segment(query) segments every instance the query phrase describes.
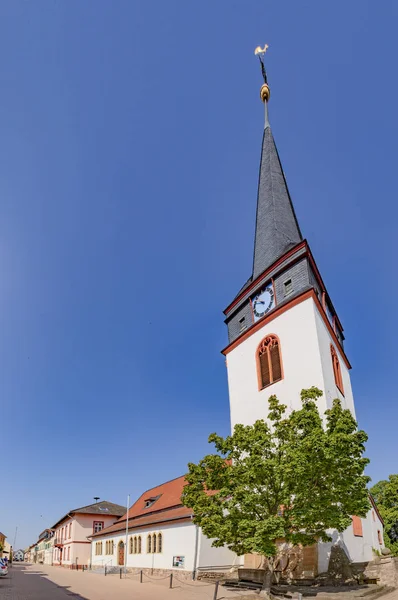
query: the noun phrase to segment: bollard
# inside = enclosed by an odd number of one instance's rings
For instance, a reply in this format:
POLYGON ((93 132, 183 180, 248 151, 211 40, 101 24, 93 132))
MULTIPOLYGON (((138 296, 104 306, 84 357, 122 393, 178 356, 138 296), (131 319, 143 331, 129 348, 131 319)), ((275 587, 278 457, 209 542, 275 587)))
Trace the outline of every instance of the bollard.
POLYGON ((105 564, 105 577, 107 573, 107 567, 105 564))
POLYGON ((84 563, 82 566, 82 570, 84 573, 84 563))
POLYGON ((140 574, 140 583, 143 583, 143 572, 141 569, 140 574))
POLYGON ((120 568, 120 579, 122 579, 122 568, 120 568))
POLYGON ((173 573, 170 574, 170 579, 169 588, 172 589, 173 575, 173 573))
POLYGON ((215 588, 213 598, 213 600, 217 600, 218 590, 219 585, 219 581, 216 581, 215 584, 215 588))

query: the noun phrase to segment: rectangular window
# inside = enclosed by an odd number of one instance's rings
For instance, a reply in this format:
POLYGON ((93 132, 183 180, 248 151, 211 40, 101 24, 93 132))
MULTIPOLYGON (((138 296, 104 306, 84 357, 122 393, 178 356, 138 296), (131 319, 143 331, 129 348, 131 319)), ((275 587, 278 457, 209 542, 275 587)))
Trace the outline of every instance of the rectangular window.
POLYGON ((245 317, 244 317, 239 320, 239 331, 240 333, 244 331, 245 330, 247 326, 246 325, 246 321, 245 317))
POLYGON ((101 531, 104 527, 104 522, 98 521, 94 521, 93 524, 93 533, 97 533, 101 531))
POLYGON ((102 542, 97 542, 96 544, 95 551, 96 555, 102 555, 102 542))
POLYGON ((360 517, 356 516, 352 516, 353 534, 357 537, 363 537, 362 521, 360 517))
POLYGON ((284 283, 284 295, 286 296, 292 293, 293 289, 292 280, 290 279, 285 282, 284 283))

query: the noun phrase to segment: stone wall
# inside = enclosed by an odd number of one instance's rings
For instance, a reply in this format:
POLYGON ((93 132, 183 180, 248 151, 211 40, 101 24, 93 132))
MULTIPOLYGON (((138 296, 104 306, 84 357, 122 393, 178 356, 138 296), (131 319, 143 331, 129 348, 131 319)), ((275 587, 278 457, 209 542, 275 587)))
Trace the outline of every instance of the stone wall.
POLYGON ((381 557, 377 557, 372 561, 366 565, 363 573, 365 579, 374 580, 381 585, 385 585, 391 587, 398 588, 398 558, 387 555, 382 555, 381 557))

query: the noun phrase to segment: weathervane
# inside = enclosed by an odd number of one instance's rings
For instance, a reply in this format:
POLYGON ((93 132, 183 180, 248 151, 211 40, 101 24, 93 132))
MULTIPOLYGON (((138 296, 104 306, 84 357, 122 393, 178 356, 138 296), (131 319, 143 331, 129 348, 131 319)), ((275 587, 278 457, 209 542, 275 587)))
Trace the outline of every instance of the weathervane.
POLYGON ((260 95, 263 102, 268 102, 270 95, 270 90, 268 85, 266 69, 264 63, 264 56, 269 46, 266 43, 262 49, 259 45, 254 51, 254 54, 259 57, 264 83, 260 91, 260 95))

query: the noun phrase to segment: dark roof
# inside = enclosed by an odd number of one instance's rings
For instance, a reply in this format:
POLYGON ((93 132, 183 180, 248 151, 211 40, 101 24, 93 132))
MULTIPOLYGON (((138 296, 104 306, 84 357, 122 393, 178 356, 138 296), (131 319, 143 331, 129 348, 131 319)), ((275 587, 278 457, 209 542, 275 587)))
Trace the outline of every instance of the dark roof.
POLYGON ((60 523, 71 515, 76 513, 83 514, 109 515, 118 517, 123 516, 126 512, 126 507, 106 501, 99 501, 99 502, 82 507, 71 510, 67 513, 52 526, 53 529, 60 523))
POLYGON ((86 506, 72 510, 70 513, 75 513, 98 514, 106 514, 118 516, 123 516, 126 512, 126 507, 120 505, 105 501, 99 501, 99 502, 86 506))
POLYGON ((282 255, 303 239, 301 233, 290 196, 280 160, 268 120, 266 121, 263 138, 259 175, 255 237, 252 280, 255 279, 282 255))

